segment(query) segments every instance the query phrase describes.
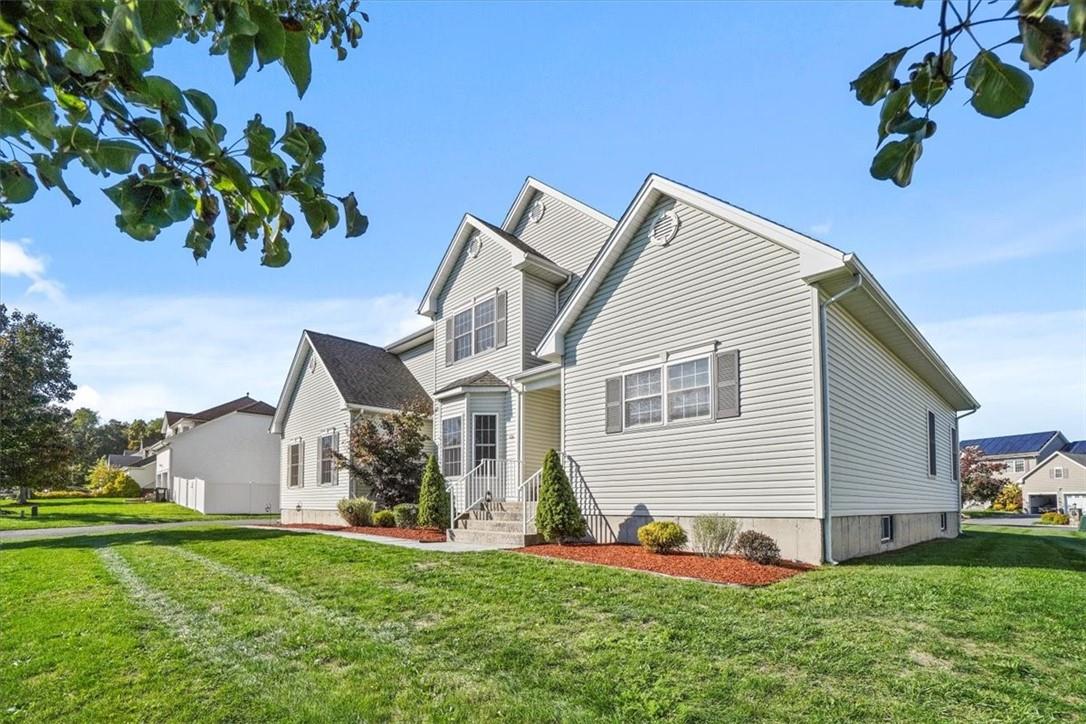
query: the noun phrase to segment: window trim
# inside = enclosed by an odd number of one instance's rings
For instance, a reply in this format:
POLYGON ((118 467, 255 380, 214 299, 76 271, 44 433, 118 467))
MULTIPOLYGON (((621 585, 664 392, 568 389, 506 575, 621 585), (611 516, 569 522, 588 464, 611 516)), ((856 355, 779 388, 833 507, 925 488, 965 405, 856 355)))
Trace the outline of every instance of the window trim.
POLYGON ((442 416, 441 423, 442 427, 441 432, 441 471, 443 475, 454 477, 461 477, 464 473, 464 453, 463 414, 459 414, 446 417, 442 416), (457 434, 459 438, 458 444, 454 446, 450 446, 446 444, 446 440, 445 423, 456 420, 458 424, 458 429, 457 434), (445 456, 446 452, 456 450, 459 454, 457 461, 456 461, 459 468, 455 474, 448 471, 447 466, 447 462, 445 456))
MULTIPOLYGON (((663 363, 661 384, 664 389, 662 420, 667 424, 693 424, 714 418, 714 356, 711 352, 694 356, 669 359, 663 363), (672 419, 670 412, 670 402, 669 398, 672 391, 670 383, 669 368, 675 366, 701 361, 703 359, 707 361, 708 382, 704 387, 708 393, 708 410, 706 414, 672 419)), ((702 389, 702 386, 675 390, 679 392, 702 389)))
POLYGON ((940 512, 940 532, 946 532, 948 528, 948 516, 947 512, 940 512))
POLYGON ((1053 479, 1063 480, 1066 479, 1066 469, 1061 466, 1053 466, 1053 479))
POLYGON ((894 517, 891 513, 890 515, 882 515, 880 518, 880 543, 892 542, 894 539, 894 517), (887 532, 888 527, 888 537, 884 534, 887 532))
POLYGON ((472 462, 472 468, 477 467, 480 463, 477 453, 477 449, 478 443, 476 438, 477 426, 477 420, 481 417, 489 417, 494 419, 494 440, 493 444, 494 452, 494 458, 485 458, 483 459, 499 460, 499 422, 497 413, 472 413, 471 442, 472 462))
POLYGON ((288 489, 296 489, 304 487, 304 450, 302 438, 295 438, 287 445, 287 485, 288 489), (297 481, 292 483, 292 472, 293 464, 291 460, 292 450, 296 448, 298 452, 297 477, 297 481))
POLYGON ((337 446, 337 434, 335 428, 330 428, 319 433, 317 437, 318 468, 317 473, 317 479, 318 487, 333 487, 338 486, 339 482, 338 470, 336 470, 335 457, 330 455, 330 462, 331 466, 330 475, 330 481, 326 483, 323 479, 324 465, 325 461, 324 454, 324 448, 321 442, 326 438, 331 438, 331 443, 327 450, 336 450, 337 446))
POLYGON ((492 292, 474 297, 466 303, 454 310, 451 314, 453 332, 452 345, 453 352, 450 366, 455 365, 465 360, 472 359, 496 351, 498 347, 498 308, 497 301, 501 290, 497 288, 492 292), (493 320, 483 327, 489 326, 493 328, 492 343, 490 347, 480 351, 476 349, 476 333, 479 328, 476 324, 476 308, 490 300, 493 304, 493 320), (456 335, 456 318, 467 311, 471 313, 471 325, 467 335, 456 335), (456 340, 468 335, 470 344, 470 351, 463 357, 456 357, 456 340))
POLYGON ((682 347, 673 352, 666 352, 642 358, 636 361, 619 365, 614 376, 620 380, 620 406, 622 421, 622 429, 608 434, 617 434, 661 427, 679 427, 703 424, 726 418, 717 418, 715 404, 716 357, 720 349, 720 343, 716 341, 709 343, 702 343, 682 347), (709 386, 709 414, 694 417, 672 418, 669 413, 668 404, 668 396, 671 390, 668 378, 668 370, 670 366, 706 359, 708 363, 709 386), (628 424, 626 413, 626 402, 635 399, 644 399, 657 396, 661 397, 661 418, 659 422, 628 424), (660 374, 660 393, 634 398, 626 398, 626 378, 631 375, 656 369, 660 374))
POLYGON ((1025 459, 1019 458, 1008 461, 1009 472, 1013 474, 1024 473, 1027 467, 1025 459), (1021 466, 1021 470, 1018 469, 1019 463, 1021 466))
POLYGON ((666 412, 663 408, 665 403, 665 386, 663 364, 657 363, 636 369, 624 370, 621 374, 622 383, 621 388, 622 405, 623 431, 664 426, 666 419, 666 412), (661 416, 659 421, 653 422, 630 424, 627 417, 626 405, 630 401, 653 398, 658 396, 661 400, 661 416), (652 395, 645 395, 629 398, 626 394, 626 378, 633 375, 648 372, 654 370, 660 371, 659 392, 652 395))

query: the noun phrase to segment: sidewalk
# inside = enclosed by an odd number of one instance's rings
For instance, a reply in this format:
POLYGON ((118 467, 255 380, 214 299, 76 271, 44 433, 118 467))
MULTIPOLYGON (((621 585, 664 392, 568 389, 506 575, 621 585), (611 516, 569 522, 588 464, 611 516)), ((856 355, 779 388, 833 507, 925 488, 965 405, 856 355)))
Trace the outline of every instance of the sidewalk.
POLYGON ((355 540, 363 540, 369 542, 433 552, 460 553, 499 550, 499 548, 452 542, 439 542, 427 543, 411 540, 342 531, 300 528, 293 528, 262 524, 249 524, 245 527, 258 529, 282 531, 304 534, 321 534, 355 540))
POLYGON ((247 526, 268 522, 264 519, 231 519, 197 520, 157 523, 141 523, 111 524, 91 526, 63 527, 0 531, 0 541, 71 537, 87 535, 99 535, 129 532, 150 531, 199 526, 247 526))

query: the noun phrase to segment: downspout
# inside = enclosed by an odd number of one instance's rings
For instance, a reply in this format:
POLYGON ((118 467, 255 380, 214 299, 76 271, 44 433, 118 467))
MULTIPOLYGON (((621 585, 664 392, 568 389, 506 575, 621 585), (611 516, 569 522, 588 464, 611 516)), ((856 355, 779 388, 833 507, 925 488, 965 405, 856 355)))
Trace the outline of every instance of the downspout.
POLYGON ((827 309, 847 295, 860 288, 863 280, 860 274, 855 274, 851 284, 819 305, 820 368, 821 396, 823 516, 823 557, 825 562, 831 565, 837 564, 832 555, 832 530, 830 476, 830 425, 828 376, 827 309))
POLYGON ((961 525, 962 517, 962 510, 961 487, 962 483, 960 471, 960 420, 971 415, 978 411, 979 407, 974 408, 962 414, 956 416, 956 423, 957 441, 959 445, 959 450, 957 452, 959 456, 959 460, 958 464, 959 468, 958 475, 959 490, 957 510, 958 516, 958 536, 962 535, 961 525))

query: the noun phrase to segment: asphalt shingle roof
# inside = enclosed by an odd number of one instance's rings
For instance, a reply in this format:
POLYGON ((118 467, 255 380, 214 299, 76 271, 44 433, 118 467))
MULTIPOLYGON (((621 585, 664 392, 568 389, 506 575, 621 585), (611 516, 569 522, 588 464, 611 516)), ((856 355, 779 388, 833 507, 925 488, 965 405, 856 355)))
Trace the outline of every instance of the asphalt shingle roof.
POLYGON ((456 380, 437 391, 437 394, 450 390, 462 387, 496 387, 494 386, 508 387, 507 383, 489 371, 483 371, 483 372, 461 378, 456 380))
POLYGON ((400 409, 410 403, 422 403, 426 408, 430 409, 430 398, 399 357, 380 347, 344 338, 306 330, 306 334, 346 402, 350 404, 389 409, 400 409))
POLYGON ((1070 458, 1084 467, 1086 467, 1086 453, 1063 453, 1070 458))
POLYGON ((514 235, 507 232, 500 228, 481 219, 478 220, 493 233, 499 236, 522 251, 554 264, 554 262, 549 259, 544 255, 514 235))
POLYGON ((1036 453, 1059 432, 1053 431, 1031 433, 997 437, 981 438, 961 441, 960 445, 962 449, 973 446, 980 447, 984 454, 990 456, 1031 453, 1036 453))

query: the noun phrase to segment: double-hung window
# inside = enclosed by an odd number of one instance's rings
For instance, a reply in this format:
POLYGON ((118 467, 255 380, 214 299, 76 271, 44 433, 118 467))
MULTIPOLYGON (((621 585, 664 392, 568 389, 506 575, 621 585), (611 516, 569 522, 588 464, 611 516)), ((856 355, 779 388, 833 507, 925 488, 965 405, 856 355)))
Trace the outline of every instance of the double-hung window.
POLYGON ((624 403, 625 425, 629 428, 645 425, 662 423, 661 369, 657 368, 647 370, 626 374, 624 378, 624 403))
POLYGON ((667 365, 667 417, 669 421, 703 418, 709 418, 711 409, 710 364, 709 356, 696 359, 667 365))
POLYGON ((1062 479, 1066 478, 1066 472, 1065 468, 1061 467, 1053 467, 1053 479, 1062 479))
POLYGON ((495 460, 497 456, 497 416, 493 414, 475 414, 474 419, 473 441, 474 453, 473 465, 477 465, 488 460, 495 460))
POLYGON ((442 419, 442 436, 441 440, 442 450, 442 463, 443 473, 447 476, 458 476, 462 474, 462 418, 458 416, 442 419))
POLYGON ((1024 459, 1016 459, 1011 461, 1010 460, 1009 469, 1014 473, 1020 473, 1025 472, 1026 467, 1026 463, 1024 459))
POLYGON ((494 294, 475 302, 471 306, 456 313, 450 318, 446 318, 446 365, 451 364, 478 354, 504 346, 506 342, 506 332, 507 294, 503 291, 499 291, 494 294))
POLYGON ((288 487, 302 487, 302 441, 295 441, 288 446, 288 487))
POLYGON ((319 483, 322 485, 334 485, 338 483, 337 477, 335 474, 335 458, 333 454, 335 450, 335 442, 336 436, 334 431, 322 434, 318 439, 319 461, 319 483))
POLYGON ((472 356, 473 310, 469 308, 455 315, 453 323, 453 360, 457 361, 472 356))
POLYGON ((475 305, 474 310, 474 353, 476 354, 495 348, 495 298, 489 298, 475 305))

